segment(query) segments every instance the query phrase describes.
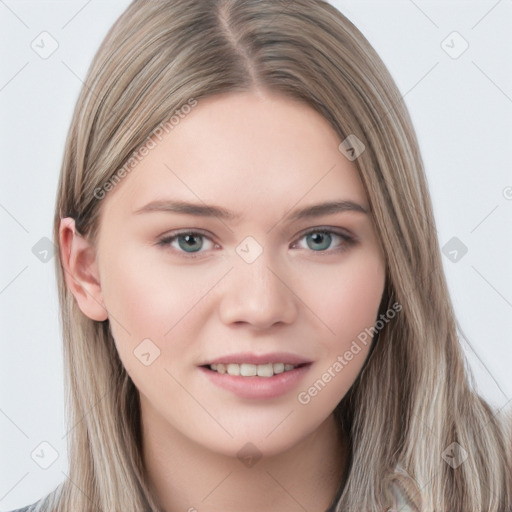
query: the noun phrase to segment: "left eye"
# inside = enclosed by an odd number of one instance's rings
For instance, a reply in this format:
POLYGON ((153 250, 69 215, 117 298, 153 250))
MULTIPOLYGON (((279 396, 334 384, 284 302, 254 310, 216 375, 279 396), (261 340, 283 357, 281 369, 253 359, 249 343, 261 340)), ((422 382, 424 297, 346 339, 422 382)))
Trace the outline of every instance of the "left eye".
POLYGON ((306 241, 307 248, 314 250, 314 252, 324 252, 330 248, 333 250, 343 250, 353 243, 353 238, 344 233, 340 233, 327 229, 319 229, 317 228, 304 233, 299 240, 305 239, 306 241), (333 240, 338 239, 339 243, 338 246, 333 249, 330 247, 333 240))

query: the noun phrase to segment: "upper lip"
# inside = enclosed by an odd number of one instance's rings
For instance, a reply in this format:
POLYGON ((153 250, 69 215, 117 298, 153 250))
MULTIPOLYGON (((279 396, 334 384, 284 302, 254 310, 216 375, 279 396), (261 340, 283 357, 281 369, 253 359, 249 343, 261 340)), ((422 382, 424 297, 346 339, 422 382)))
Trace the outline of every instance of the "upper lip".
POLYGON ((235 363, 240 364, 245 363, 258 365, 270 363, 282 363, 296 365, 306 364, 311 362, 310 360, 294 354, 282 352, 274 352, 265 354, 243 353, 230 354, 217 357, 199 365, 202 366, 223 363, 229 364, 230 363, 235 363))

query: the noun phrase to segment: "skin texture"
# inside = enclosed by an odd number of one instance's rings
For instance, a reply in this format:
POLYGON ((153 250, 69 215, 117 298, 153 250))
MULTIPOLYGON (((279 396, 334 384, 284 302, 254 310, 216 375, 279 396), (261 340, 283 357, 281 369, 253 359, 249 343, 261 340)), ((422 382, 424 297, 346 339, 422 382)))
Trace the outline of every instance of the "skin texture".
POLYGON ((332 411, 354 382, 370 349, 370 342, 352 357, 306 405, 298 400, 298 393, 306 391, 348 350, 358 334, 375 324, 385 281, 385 261, 370 214, 354 211, 338 212, 289 222, 284 219, 293 210, 331 200, 354 201, 370 212, 368 200, 354 164, 337 149, 341 141, 325 119, 309 107, 284 96, 249 91, 205 98, 155 147, 103 200, 99 236, 95 247, 74 232, 74 220, 63 218, 60 231, 61 255, 70 288, 84 314, 95 320, 109 319, 121 361, 140 392, 143 429, 144 457, 153 490, 165 510, 235 510, 324 511, 334 496, 346 465, 346 441, 337 436, 332 411), (198 367, 212 359, 234 353, 268 354, 276 351, 292 353, 313 362, 294 389, 270 399, 243 398, 212 384, 198 367), (152 201, 165 198, 224 207, 240 215, 237 221, 165 212, 132 213, 152 201), (192 242, 200 252, 192 259, 176 239, 165 246, 157 242, 177 230, 199 230, 207 236, 192 242), (144 365, 134 353, 144 338, 161 352, 150 365, 144 365), (353 244, 333 233, 331 241, 304 235, 305 229, 327 227, 352 236, 353 244), (252 256, 259 247, 264 251, 249 264, 236 249, 250 235, 257 243, 243 246, 252 256), (262 458, 247 466, 237 455, 243 447, 262 458))

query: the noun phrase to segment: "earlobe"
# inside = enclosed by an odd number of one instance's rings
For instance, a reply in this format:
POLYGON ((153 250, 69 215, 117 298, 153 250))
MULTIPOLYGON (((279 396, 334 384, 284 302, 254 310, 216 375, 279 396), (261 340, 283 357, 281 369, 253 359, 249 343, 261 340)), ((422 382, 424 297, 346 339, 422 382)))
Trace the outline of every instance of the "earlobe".
POLYGON ((60 259, 63 268, 67 286, 73 295, 81 311, 92 320, 103 321, 109 317, 103 299, 100 280, 96 262, 96 252, 94 247, 76 231, 74 218, 68 217, 61 219, 59 230, 60 259))

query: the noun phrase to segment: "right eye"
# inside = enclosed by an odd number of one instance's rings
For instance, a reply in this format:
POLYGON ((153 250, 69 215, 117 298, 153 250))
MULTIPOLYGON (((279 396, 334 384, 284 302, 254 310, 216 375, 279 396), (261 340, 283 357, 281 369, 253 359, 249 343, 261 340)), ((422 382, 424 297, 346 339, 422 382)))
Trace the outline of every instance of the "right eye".
POLYGON ((216 245, 208 236, 201 232, 189 230, 187 231, 183 230, 183 231, 170 233, 159 239, 156 245, 163 247, 172 247, 173 250, 177 252, 185 255, 185 257, 196 257, 195 254, 205 252, 200 250, 204 248, 204 239, 211 243, 210 248, 216 245))

